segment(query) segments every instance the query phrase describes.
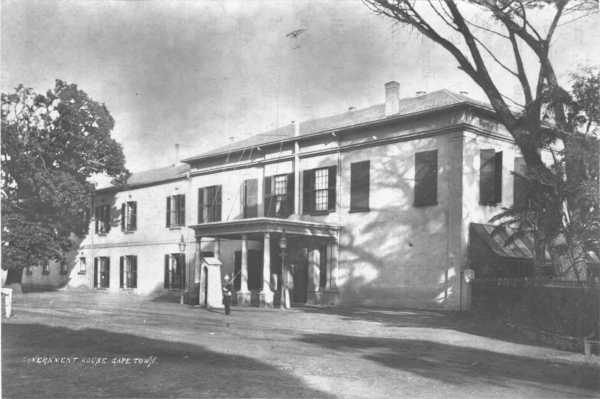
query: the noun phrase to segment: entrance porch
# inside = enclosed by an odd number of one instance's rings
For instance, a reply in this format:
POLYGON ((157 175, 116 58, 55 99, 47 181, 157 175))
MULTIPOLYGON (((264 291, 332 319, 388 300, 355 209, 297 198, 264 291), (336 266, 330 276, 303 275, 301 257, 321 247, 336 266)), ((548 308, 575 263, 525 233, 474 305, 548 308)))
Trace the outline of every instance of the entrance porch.
MULTIPOLYGON (((202 260, 201 244, 203 239, 209 238, 214 240, 214 258, 221 259, 221 241, 234 240, 239 243, 239 247, 233 253, 233 268, 224 272, 232 275, 235 288, 234 303, 238 305, 267 307, 280 306, 285 293, 284 288, 288 290, 292 305, 313 304, 333 304, 337 302, 338 294, 336 283, 338 263, 338 248, 339 226, 304 221, 270 218, 253 218, 223 222, 215 222, 189 226, 195 230, 196 244, 195 269, 201 274, 200 264, 202 260), (257 245, 248 245, 254 241, 257 245)), ((201 285, 192 283, 188 288, 191 298, 202 298, 201 285)), ((190 278, 190 282, 203 280, 200 278, 190 278)))

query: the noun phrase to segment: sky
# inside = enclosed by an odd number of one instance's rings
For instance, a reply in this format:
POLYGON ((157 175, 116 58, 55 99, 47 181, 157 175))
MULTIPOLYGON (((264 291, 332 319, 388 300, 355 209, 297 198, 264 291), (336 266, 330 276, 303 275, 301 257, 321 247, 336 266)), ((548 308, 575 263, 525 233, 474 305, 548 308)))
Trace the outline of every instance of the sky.
MULTIPOLYGON (((247 136, 290 123, 344 112, 351 106, 358 108, 384 102, 384 82, 395 80, 399 82, 401 96, 413 96, 416 91, 432 91, 443 88, 468 92, 473 98, 484 99, 482 92, 457 66, 446 52, 411 29, 372 12, 359 0, 326 1, 65 1, 1 0, 1 18, 0 87, 5 93, 21 83, 42 93, 53 87, 55 78, 75 83, 95 100, 105 103, 115 120, 113 135, 123 146, 128 168, 133 172, 172 164, 176 161, 175 144, 180 144, 179 158, 196 155, 247 136), (305 29, 296 39, 285 35, 300 28, 305 29)), ((563 83, 578 66, 600 65, 600 21, 597 15, 560 26, 551 51, 557 72, 563 83)), ((465 13, 486 27, 491 23, 486 16, 465 5, 465 13)), ((497 68, 498 80, 509 95, 514 91, 515 84, 497 68)), ((506 47, 491 40, 491 48, 502 54, 506 47)), ((527 59, 529 69, 537 65, 527 59)))

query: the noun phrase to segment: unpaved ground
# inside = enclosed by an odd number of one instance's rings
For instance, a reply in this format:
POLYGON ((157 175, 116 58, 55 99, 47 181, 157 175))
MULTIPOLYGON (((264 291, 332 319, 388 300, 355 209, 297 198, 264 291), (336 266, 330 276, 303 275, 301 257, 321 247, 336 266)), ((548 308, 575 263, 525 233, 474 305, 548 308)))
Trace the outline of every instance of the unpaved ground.
POLYGON ((467 322, 452 314, 412 310, 303 308, 286 311, 235 307, 231 318, 216 312, 172 303, 86 291, 23 294, 15 299, 15 316, 2 324, 2 392, 4 398, 175 397, 258 397, 291 398, 297 397, 428 398, 555 398, 600 397, 600 366, 586 362, 582 355, 504 341, 472 320, 467 322))

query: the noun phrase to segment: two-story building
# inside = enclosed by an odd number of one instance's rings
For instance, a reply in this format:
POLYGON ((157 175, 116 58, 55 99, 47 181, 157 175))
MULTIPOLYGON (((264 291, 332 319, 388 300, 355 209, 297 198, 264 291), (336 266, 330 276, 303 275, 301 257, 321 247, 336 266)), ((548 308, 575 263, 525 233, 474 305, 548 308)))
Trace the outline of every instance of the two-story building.
POLYGON ((238 303, 254 303, 268 306, 276 304, 283 278, 289 284, 293 303, 354 304, 386 305, 464 309, 469 305, 468 287, 461 275, 468 266, 467 250, 470 222, 485 223, 504 206, 512 204, 515 181, 511 171, 523 167, 516 146, 489 106, 447 89, 400 99, 398 82, 385 84, 385 103, 362 109, 354 109, 329 117, 295 123, 183 160, 180 165, 133 174, 125 187, 98 189, 94 201, 94 215, 87 238, 82 242, 69 284, 142 294, 186 291, 186 300, 198 303, 205 298, 202 258, 217 258, 222 264, 222 273, 234 275, 238 303))

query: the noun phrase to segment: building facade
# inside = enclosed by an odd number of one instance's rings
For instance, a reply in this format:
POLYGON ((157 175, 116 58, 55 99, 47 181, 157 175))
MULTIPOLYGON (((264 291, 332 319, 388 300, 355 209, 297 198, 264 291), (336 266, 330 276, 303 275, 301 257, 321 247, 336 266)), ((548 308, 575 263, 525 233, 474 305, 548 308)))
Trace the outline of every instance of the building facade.
POLYGON ((82 242, 70 275, 69 286, 83 285, 101 290, 151 295, 169 292, 180 294, 187 303, 207 303, 207 272, 203 260, 218 261, 222 274, 232 274, 239 304, 278 305, 282 286, 289 287, 293 304, 350 304, 465 309, 469 306, 469 286, 461 276, 468 267, 469 223, 485 223, 503 207, 512 205, 516 183, 512 172, 522 164, 515 144, 487 105, 445 90, 400 99, 398 82, 385 84, 385 103, 321 119, 292 124, 183 161, 180 165, 134 174, 125 186, 98 190, 94 199, 94 213, 87 238, 82 242))

